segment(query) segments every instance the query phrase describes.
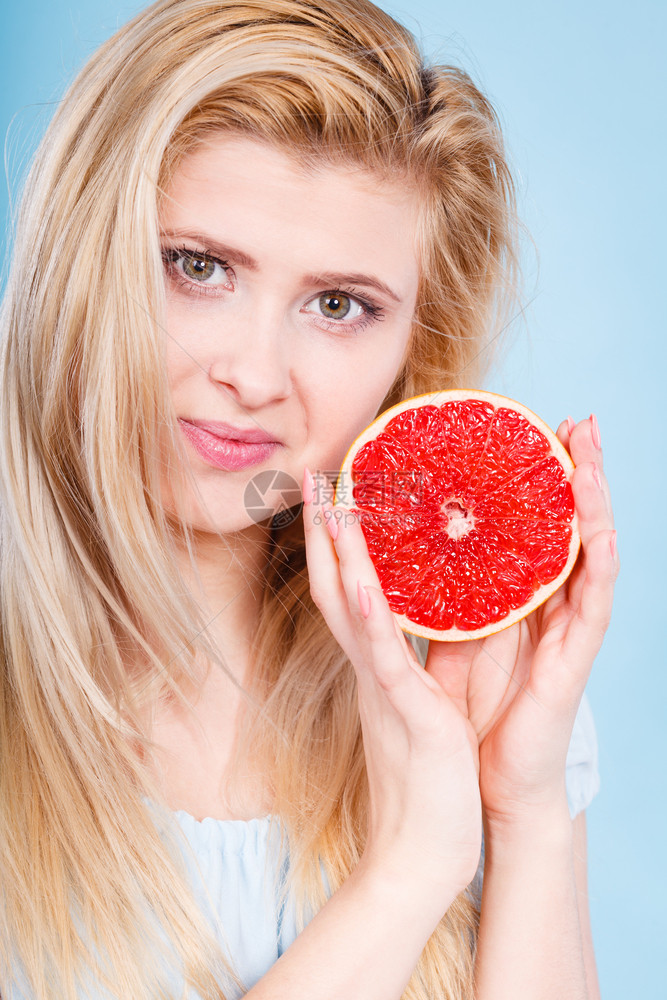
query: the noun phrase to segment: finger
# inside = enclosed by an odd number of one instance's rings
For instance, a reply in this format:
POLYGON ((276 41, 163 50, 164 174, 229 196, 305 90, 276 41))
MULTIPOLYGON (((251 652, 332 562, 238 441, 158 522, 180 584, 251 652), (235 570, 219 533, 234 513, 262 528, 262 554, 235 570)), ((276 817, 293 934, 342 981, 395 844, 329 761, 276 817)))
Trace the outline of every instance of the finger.
POLYGON ((613 528, 613 518, 610 506, 607 499, 607 486, 604 476, 596 462, 587 462, 576 466, 571 481, 575 504, 580 522, 580 531, 589 536, 605 527, 613 528))
POLYGON ((426 671, 433 676, 461 711, 467 713, 467 698, 470 672, 473 660, 479 648, 479 640, 467 641, 446 641, 430 640, 426 663, 426 671))
POLYGON ((312 480, 309 470, 304 469, 303 492, 303 518, 307 568, 312 599, 322 614, 335 637, 350 659, 358 655, 356 633, 349 616, 349 604, 341 578, 338 560, 326 521, 326 504, 318 503, 315 498, 312 480))
POLYGON ((595 462, 601 470, 603 466, 603 459, 600 430, 597 420, 593 414, 590 417, 575 424, 570 434, 570 452, 575 465, 582 464, 586 462, 595 462))
POLYGON ((557 436, 565 448, 569 450, 569 445, 570 435, 575 425, 573 418, 570 416, 563 420, 555 432, 557 436))
POLYGON ((414 648, 403 631, 398 623, 396 616, 392 613, 392 617, 394 626, 394 630, 398 640, 404 648, 409 661, 414 668, 419 672, 424 671, 424 666, 420 660, 414 648))
POLYGON ((350 612, 357 624, 361 641, 367 649, 367 662, 371 664, 375 680, 386 690, 395 690, 399 682, 414 683, 408 676, 411 671, 420 675, 420 682, 437 691, 439 686, 430 678, 424 679, 424 671, 413 650, 400 628, 383 592, 373 563, 369 555, 364 535, 356 512, 338 507, 332 509, 337 527, 335 543, 342 583, 349 602, 350 612), (363 595, 358 591, 361 586, 367 594, 374 591, 376 610, 373 622, 369 626, 367 608, 362 608, 363 595))
POLYGON ((588 462, 575 468, 571 482, 578 520, 578 524, 583 546, 587 544, 588 540, 601 530, 613 528, 613 519, 610 507, 608 503, 603 475, 595 462, 588 462))
MULTIPOLYGON (((608 529, 599 532, 588 541, 584 554, 584 572, 579 599, 564 639, 563 650, 565 663, 586 664, 589 670, 595 656, 599 650, 610 619, 613 601, 614 584, 619 570, 619 561, 616 546, 616 532, 608 529)), ((584 685, 588 674, 583 679, 584 685)))
POLYGON ((591 463, 597 468, 607 511, 610 517, 609 526, 613 526, 612 507, 611 498, 608 483, 603 470, 603 457, 600 445, 600 432, 596 418, 592 416, 576 425, 570 436, 570 452, 576 467, 591 463))
POLYGON ((400 642, 395 631, 395 619, 384 594, 379 587, 367 585, 363 588, 368 597, 368 614, 363 617, 364 629, 372 655, 369 667, 375 681, 383 691, 388 701, 415 734, 442 734, 443 719, 455 709, 437 682, 427 674, 415 658, 406 656, 403 647, 407 642, 403 633, 400 642))
MULTIPOLYGON (((607 497, 603 474, 595 462, 587 462, 575 468, 572 478, 572 487, 577 512, 578 528, 584 550, 592 538, 601 531, 613 529, 613 519, 607 497)), ((583 555, 568 582, 567 593, 569 602, 577 605, 580 599, 585 573, 581 564, 586 559, 583 555)))
MULTIPOLYGON (((360 622, 363 618, 360 609, 357 585, 359 580, 364 585, 370 585, 381 591, 381 586, 373 563, 370 557, 358 515, 354 510, 336 506, 331 511, 336 535, 334 544, 339 563, 341 581, 346 594, 351 612, 360 622)), ((395 635, 393 627, 390 634, 395 635)))

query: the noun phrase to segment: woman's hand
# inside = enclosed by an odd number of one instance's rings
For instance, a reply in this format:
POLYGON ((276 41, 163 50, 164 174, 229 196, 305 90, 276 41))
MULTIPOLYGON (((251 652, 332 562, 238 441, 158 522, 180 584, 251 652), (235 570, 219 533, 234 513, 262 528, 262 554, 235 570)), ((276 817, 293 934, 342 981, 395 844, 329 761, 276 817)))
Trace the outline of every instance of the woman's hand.
POLYGON ((362 864, 413 887, 416 892, 442 898, 442 913, 473 878, 480 857, 482 821, 478 777, 478 737, 467 717, 451 701, 442 685, 423 669, 398 626, 381 589, 356 515, 312 503, 307 470, 304 477, 304 522, 311 593, 326 622, 353 665, 357 678, 359 705, 370 794, 370 813, 367 843, 362 864))
POLYGON ((603 472, 598 426, 593 418, 578 423, 564 422, 556 432, 564 445, 568 447, 576 466, 572 483, 582 542, 579 560, 565 585, 524 621, 482 640, 456 643, 430 642, 426 668, 470 721, 478 737, 480 757, 480 789, 486 818, 492 823, 512 823, 536 807, 542 809, 555 802, 565 803, 565 761, 578 705, 609 621, 618 563, 609 491, 603 472))

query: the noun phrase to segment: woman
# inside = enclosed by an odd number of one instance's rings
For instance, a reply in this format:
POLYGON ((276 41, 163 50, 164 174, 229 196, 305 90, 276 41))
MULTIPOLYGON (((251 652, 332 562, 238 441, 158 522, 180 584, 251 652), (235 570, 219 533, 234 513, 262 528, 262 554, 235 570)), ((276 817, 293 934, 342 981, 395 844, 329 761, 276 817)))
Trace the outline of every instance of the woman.
POLYGON ((574 487, 585 553, 571 583, 528 621, 481 643, 430 645, 423 669, 388 611, 357 523, 336 524, 309 471, 336 470, 350 442, 377 413, 403 397, 469 382, 512 312, 516 286, 516 231, 512 182, 493 109, 467 76, 454 68, 426 68, 409 33, 365 0, 220 2, 161 0, 125 26, 95 54, 67 93, 40 148, 23 197, 3 318, 2 395, 2 739, 3 997, 267 997, 534 997, 597 996, 581 865, 583 814, 571 823, 565 786, 566 756, 578 706, 610 609, 617 559, 596 423, 566 421, 558 431, 577 464, 574 487), (251 512, 247 490, 270 470, 303 484, 304 514, 279 527, 251 512), (482 914, 475 891, 484 823, 482 914))

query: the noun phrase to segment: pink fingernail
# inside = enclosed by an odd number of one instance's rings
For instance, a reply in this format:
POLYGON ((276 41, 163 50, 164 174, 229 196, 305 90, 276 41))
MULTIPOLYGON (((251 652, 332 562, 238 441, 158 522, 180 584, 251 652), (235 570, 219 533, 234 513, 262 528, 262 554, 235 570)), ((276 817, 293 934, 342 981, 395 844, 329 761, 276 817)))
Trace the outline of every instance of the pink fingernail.
POLYGON ((592 438, 594 445, 597 449, 601 449, 601 440, 599 428, 597 420, 594 414, 591 414, 590 418, 592 438))
POLYGON ((370 604, 370 598, 365 588, 361 585, 361 581, 359 579, 357 583, 358 600, 361 613, 365 619, 369 617, 371 605, 370 604))
POLYGON ((314 481, 312 475, 307 467, 304 467, 303 483, 302 487, 303 499, 304 504, 308 504, 312 503, 314 494, 314 481))
POLYGON ((612 557, 614 560, 616 556, 617 546, 617 533, 614 529, 610 537, 610 546, 612 557))
POLYGON ((569 434, 571 434, 574 429, 575 425, 575 423, 572 417, 568 416, 566 419, 567 421, 567 425, 569 434))
POLYGON ((592 465, 592 472, 594 480, 600 490, 602 486, 601 480, 597 466, 594 462, 592 465))
POLYGON ((328 530, 333 540, 335 541, 338 535, 339 527, 336 518, 335 519, 333 508, 329 508, 325 513, 325 517, 328 530))

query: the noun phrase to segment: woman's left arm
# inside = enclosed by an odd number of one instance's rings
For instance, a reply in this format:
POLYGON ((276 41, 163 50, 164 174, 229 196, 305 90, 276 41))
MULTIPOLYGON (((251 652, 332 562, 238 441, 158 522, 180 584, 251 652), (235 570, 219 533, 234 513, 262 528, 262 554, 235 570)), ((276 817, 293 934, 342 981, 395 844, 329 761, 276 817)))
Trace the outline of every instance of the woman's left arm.
POLYGON ((572 482, 582 541, 581 557, 567 583, 527 619, 480 642, 469 652, 466 644, 432 643, 426 665, 469 719, 478 735, 480 754, 480 788, 483 810, 485 855, 480 921, 475 973, 476 1000, 599 1000, 586 896, 585 820, 571 821, 565 780, 567 752, 578 707, 609 620, 618 565, 609 490, 603 473, 599 431, 594 417, 570 428, 565 422, 557 431, 562 442, 569 447, 576 466, 572 482))
POLYGON ((586 843, 585 812, 570 820, 566 802, 552 809, 542 808, 533 818, 527 816, 517 829, 485 827, 485 863, 480 924, 475 971, 476 1000, 596 1000, 600 998, 590 926, 586 879, 586 843))
POLYGON ((581 933, 587 987, 589 1000, 600 1000, 600 991, 593 942, 590 915, 588 891, 586 814, 582 810, 573 821, 574 859, 575 884, 577 895, 577 903, 581 933))

